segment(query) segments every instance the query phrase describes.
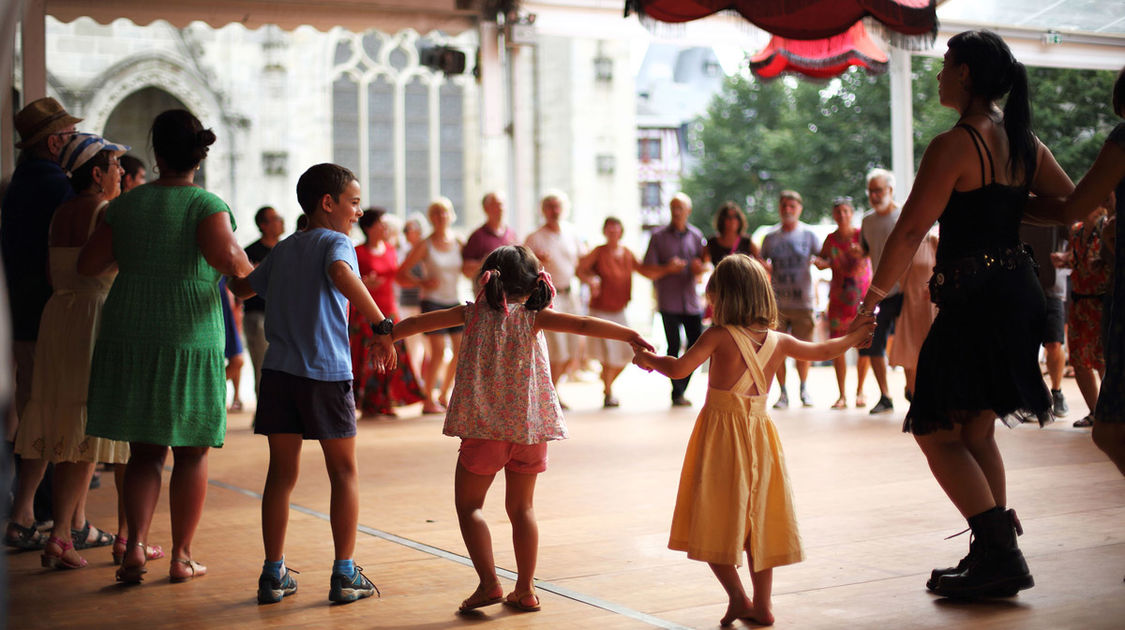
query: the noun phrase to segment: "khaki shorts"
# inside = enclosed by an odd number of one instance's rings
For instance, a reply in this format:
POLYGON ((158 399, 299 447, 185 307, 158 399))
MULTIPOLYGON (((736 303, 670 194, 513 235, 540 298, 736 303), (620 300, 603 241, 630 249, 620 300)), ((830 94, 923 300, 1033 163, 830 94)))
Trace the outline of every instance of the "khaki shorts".
POLYGON ((778 323, 777 330, 781 332, 789 333, 796 338, 803 341, 811 341, 815 325, 812 309, 779 309, 778 314, 778 323))

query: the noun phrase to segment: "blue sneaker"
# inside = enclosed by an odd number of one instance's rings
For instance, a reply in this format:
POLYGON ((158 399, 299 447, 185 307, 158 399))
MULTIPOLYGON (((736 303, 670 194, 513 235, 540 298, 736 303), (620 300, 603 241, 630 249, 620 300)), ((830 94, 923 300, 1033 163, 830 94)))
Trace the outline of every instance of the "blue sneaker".
POLYGON ((376 586, 362 574, 362 568, 356 565, 354 574, 350 577, 340 573, 331 574, 329 600, 333 602, 350 602, 371 596, 379 592, 376 586))
POLYGON ((278 603, 286 596, 296 593, 298 588, 296 580, 290 574, 300 572, 286 568, 284 575, 279 579, 271 575, 264 573, 259 577, 257 600, 259 604, 265 604, 278 603))

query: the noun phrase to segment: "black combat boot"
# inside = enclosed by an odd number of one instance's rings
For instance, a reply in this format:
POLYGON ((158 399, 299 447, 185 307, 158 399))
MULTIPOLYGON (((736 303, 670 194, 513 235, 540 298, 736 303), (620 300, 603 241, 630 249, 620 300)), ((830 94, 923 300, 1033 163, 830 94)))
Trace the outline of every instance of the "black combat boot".
MULTIPOLYGON (((956 567, 940 568, 932 570, 930 579, 927 581, 926 585, 929 590, 934 590, 939 578, 943 575, 950 575, 960 573, 966 569, 971 558, 980 551, 980 546, 971 533, 970 536, 970 547, 968 555, 961 559, 956 567)), ((1009 519, 1017 535, 1023 535, 1023 531, 1022 526, 1014 510, 1009 508, 1005 513, 1009 519)), ((957 536, 969 530, 965 530, 959 533, 950 536, 946 539, 957 536)))
POLYGON ((1016 541, 1017 532, 1009 515, 1002 508, 996 507, 968 518, 978 551, 967 556, 965 569, 957 573, 941 575, 931 590, 941 596, 957 598, 1006 597, 1014 596, 1018 591, 1034 586, 1034 581, 1016 541))

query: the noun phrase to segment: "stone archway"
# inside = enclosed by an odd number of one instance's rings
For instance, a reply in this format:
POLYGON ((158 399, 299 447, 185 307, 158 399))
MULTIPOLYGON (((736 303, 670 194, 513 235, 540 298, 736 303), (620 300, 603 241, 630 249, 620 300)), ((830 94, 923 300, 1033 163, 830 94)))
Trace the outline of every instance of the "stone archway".
MULTIPOLYGON (((104 127, 103 135, 112 141, 132 146, 130 154, 142 160, 150 173, 154 172, 155 157, 151 149, 149 134, 152 122, 159 113, 169 109, 187 109, 186 105, 174 96, 159 88, 150 86, 142 88, 130 94, 120 101, 109 115, 104 127)), ((194 179, 197 184, 205 188, 207 171, 206 160, 194 179)))
POLYGON ((192 112, 206 127, 213 128, 218 138, 201 170, 206 176, 206 189, 227 200, 233 192, 231 156, 233 136, 217 97, 204 81, 179 60, 162 53, 155 54, 126 59, 105 71, 90 85, 97 85, 81 114, 86 118, 81 128, 133 146, 133 152, 150 166, 153 159, 148 144, 147 133, 156 114, 170 107, 179 107, 192 112), (121 138, 111 135, 109 129, 122 132, 121 138), (143 130, 138 139, 135 128, 143 130))

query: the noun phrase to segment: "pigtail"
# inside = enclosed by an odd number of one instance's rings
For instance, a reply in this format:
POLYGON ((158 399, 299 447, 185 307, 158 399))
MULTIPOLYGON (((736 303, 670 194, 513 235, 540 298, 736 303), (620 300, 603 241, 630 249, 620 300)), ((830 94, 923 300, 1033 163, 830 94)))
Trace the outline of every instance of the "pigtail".
POLYGON ((478 302, 483 296, 493 310, 503 311, 507 314, 507 303, 502 279, 499 270, 495 269, 482 270, 479 280, 481 288, 477 296, 478 302))
POLYGON ((525 306, 528 310, 537 311, 550 307, 556 294, 550 274, 545 271, 540 271, 537 277, 535 287, 525 302, 525 306))
POLYGON ((1035 171, 1036 163, 1037 146, 1031 127, 1031 112, 1029 94, 1029 83, 1026 69, 1022 63, 1013 60, 1011 71, 1012 83, 1003 111, 1004 115, 1004 125, 1009 144, 1009 171, 1013 179, 1018 179, 1021 169, 1023 173, 1022 181, 1026 185, 1030 185, 1035 171))

